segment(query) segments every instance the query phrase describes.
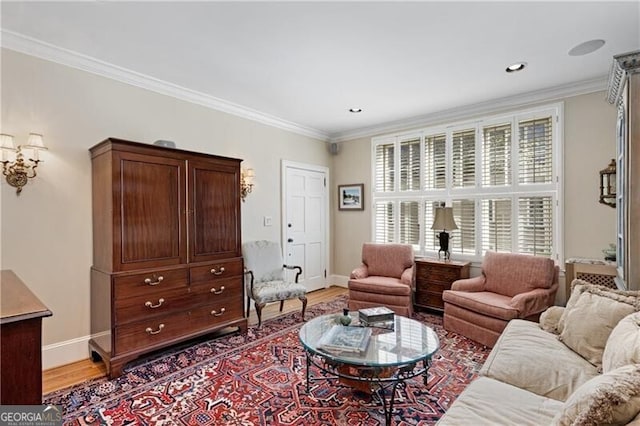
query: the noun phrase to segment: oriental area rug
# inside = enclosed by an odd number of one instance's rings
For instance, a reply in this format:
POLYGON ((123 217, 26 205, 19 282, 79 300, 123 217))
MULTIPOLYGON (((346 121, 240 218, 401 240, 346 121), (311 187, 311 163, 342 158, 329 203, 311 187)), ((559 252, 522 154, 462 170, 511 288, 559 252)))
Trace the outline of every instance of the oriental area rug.
MULTIPOLYGON (((153 355, 127 365, 122 376, 113 380, 97 379, 45 395, 43 403, 61 405, 64 413, 64 424, 71 425, 233 425, 238 426, 281 425, 385 425, 385 418, 380 403, 372 397, 333 380, 314 381, 306 392, 306 357, 297 334, 302 324, 298 311, 264 322, 260 329, 252 325, 245 334, 236 333, 196 342, 153 355)), ((459 335, 444 331, 440 316, 419 312, 412 317, 432 327, 439 336, 441 346, 434 356, 426 387, 421 377, 408 380, 407 386, 398 388, 393 416, 393 425, 429 425, 435 423, 476 375, 488 355, 489 349, 459 335)), ((308 308, 307 319, 324 314, 341 312, 348 302, 345 295, 333 301, 308 308)))

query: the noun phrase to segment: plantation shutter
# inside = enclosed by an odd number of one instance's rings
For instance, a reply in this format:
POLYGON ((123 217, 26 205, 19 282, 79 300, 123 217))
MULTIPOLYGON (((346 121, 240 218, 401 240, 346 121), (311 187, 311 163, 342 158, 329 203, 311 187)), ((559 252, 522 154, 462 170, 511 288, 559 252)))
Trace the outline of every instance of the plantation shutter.
POLYGON ((536 119, 519 122, 519 183, 524 184, 551 183, 553 179, 553 160, 552 149, 553 145, 552 128, 552 117, 545 117, 547 118, 536 119))
POLYGON ((419 250, 420 237, 419 214, 419 203, 416 201, 400 201, 399 234, 399 243, 412 244, 416 250, 419 250))
POLYGON ((552 197, 548 196, 541 196, 537 197, 522 197, 518 199, 518 238, 519 252, 527 254, 546 256, 552 256, 553 238, 553 220, 552 197))
POLYGON ((446 147, 446 134, 439 134, 425 137, 424 145, 425 149, 425 189, 445 189, 446 185, 445 177, 446 169, 445 157, 446 147))
POLYGON ((439 250, 439 244, 438 233, 442 230, 432 230, 431 227, 434 221, 435 209, 436 207, 440 206, 441 202, 427 201, 424 204, 424 245, 426 250, 439 250))
POLYGON ((512 252, 512 204, 511 199, 486 199, 481 201, 482 245, 483 252, 490 250, 498 252, 512 252))
POLYGON ((482 153, 483 157, 482 180, 483 186, 505 186, 511 184, 511 124, 502 124, 502 125, 487 127, 483 128, 483 144, 482 153))
POLYGON ((476 129, 469 129, 460 131, 453 132, 452 143, 452 166, 453 188, 470 187, 475 186, 475 141, 476 129))
POLYGON ((375 188, 376 192, 389 192, 394 190, 395 177, 394 158, 394 143, 388 143, 384 144, 380 144, 376 146, 375 157, 375 175, 376 179, 375 184, 375 188))
POLYGON ((395 227, 394 204, 392 201, 379 201, 374 204, 375 214, 375 243, 387 243, 396 242, 395 237, 395 227))
POLYGON ((470 199, 463 199, 461 200, 453 200, 452 204, 454 219, 459 229, 450 232, 451 237, 450 244, 450 251, 456 253, 475 254, 475 201, 470 199))
POLYGON ((401 141, 400 146, 400 190, 405 191, 420 190, 420 165, 421 161, 420 156, 420 146, 421 140, 419 137, 408 140, 401 141))

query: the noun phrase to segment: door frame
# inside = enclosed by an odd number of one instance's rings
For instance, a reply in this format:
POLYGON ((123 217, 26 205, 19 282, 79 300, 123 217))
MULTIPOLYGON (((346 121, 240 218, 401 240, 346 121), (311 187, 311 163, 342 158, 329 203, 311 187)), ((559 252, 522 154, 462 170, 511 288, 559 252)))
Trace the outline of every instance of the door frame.
POLYGON ((280 219, 281 227, 281 245, 283 252, 283 259, 286 259, 285 255, 285 251, 287 236, 286 218, 287 206, 287 181, 286 183, 287 170, 291 168, 324 173, 326 179, 325 190, 325 198, 324 202, 326 211, 325 218, 325 262, 326 272, 324 280, 324 285, 326 289, 331 269, 331 265, 330 248, 331 244, 330 235, 330 196, 329 192, 330 184, 330 180, 329 167, 305 163, 296 162, 282 159, 281 164, 281 215, 280 219))

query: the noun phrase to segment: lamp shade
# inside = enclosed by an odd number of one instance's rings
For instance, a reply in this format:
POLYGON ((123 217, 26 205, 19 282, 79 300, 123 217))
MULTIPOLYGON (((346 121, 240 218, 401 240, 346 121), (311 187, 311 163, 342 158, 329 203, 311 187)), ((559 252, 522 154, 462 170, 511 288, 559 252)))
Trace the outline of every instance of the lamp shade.
POLYGON ((4 134, 0 134, 0 148, 6 150, 15 150, 14 144, 13 141, 13 137, 12 135, 4 134))
POLYGON ((42 134, 30 133, 27 143, 24 147, 29 148, 36 150, 45 150, 47 149, 44 144, 42 134))
POLYGON ((453 207, 437 207, 435 210, 435 218, 431 229, 438 230, 453 230, 458 229, 453 216, 453 207))

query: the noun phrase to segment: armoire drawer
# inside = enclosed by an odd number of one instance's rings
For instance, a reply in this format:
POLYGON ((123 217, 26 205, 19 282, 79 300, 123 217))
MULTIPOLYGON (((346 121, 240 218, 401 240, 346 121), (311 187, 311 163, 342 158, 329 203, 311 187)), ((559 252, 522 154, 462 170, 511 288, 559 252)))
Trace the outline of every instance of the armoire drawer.
POLYGON ((242 276, 243 272, 242 267, 242 260, 237 260, 215 262, 204 266, 190 267, 190 280, 192 284, 195 283, 227 278, 231 277, 242 276))
POLYGON ((197 303, 211 303, 219 301, 225 301, 229 299, 242 300, 243 296, 243 281, 241 277, 232 277, 234 278, 220 279, 211 281, 192 284, 191 289, 193 297, 197 299, 197 303))
POLYGON ((188 268, 181 268, 162 271, 152 271, 144 273, 121 276, 114 277, 114 295, 115 299, 125 298, 139 296, 145 296, 161 289, 187 288, 188 284, 188 268))
POLYGON ((190 311, 183 311, 162 316, 158 316, 115 327, 115 343, 114 354, 119 354, 147 348, 162 344, 187 334, 190 321, 190 311))
POLYGON ((226 323, 240 319, 244 316, 242 301, 236 298, 225 301, 211 303, 202 307, 196 309, 191 312, 191 320, 190 331, 195 332, 205 330, 211 328, 216 328, 226 323))
POLYGON ((133 322, 149 317, 166 314, 174 311, 187 309, 192 305, 194 300, 189 288, 183 287, 168 289, 149 289, 148 293, 127 298, 120 298, 115 300, 115 324, 121 324, 133 322))

